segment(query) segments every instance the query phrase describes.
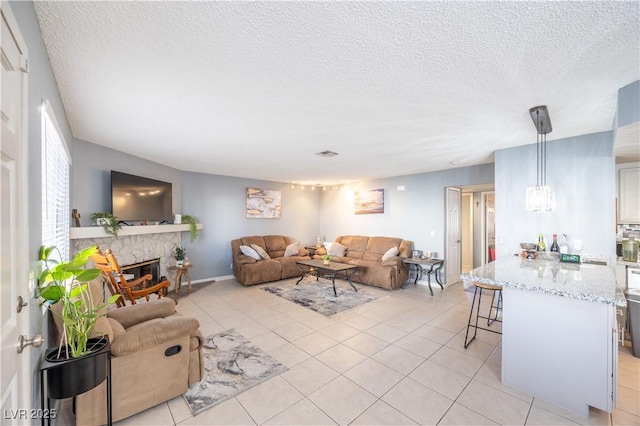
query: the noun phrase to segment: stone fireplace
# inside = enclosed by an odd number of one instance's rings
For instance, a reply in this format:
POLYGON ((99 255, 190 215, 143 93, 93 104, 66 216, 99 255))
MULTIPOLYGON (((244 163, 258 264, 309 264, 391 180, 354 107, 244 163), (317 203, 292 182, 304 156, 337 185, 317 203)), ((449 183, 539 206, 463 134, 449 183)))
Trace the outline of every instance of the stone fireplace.
POLYGON ((175 281, 175 272, 168 270, 170 266, 174 265, 173 253, 174 247, 182 244, 182 232, 188 231, 188 225, 151 225, 147 226, 137 226, 123 227, 117 238, 105 234, 101 227, 71 228, 71 257, 82 249, 95 244, 99 246, 101 250, 111 249, 121 266, 145 263, 159 258, 159 276, 166 276, 172 283, 172 289, 175 281))

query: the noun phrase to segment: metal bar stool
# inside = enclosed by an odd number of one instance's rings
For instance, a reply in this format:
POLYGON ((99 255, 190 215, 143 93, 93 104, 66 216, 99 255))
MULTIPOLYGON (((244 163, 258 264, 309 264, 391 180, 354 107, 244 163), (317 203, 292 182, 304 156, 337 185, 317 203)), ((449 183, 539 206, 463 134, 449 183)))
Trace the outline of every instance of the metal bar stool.
POLYGON ((477 334, 477 330, 480 329, 498 334, 502 334, 502 332, 493 329, 482 327, 478 324, 480 319, 486 319, 488 328, 494 322, 498 322, 502 323, 502 320, 498 319, 498 311, 502 311, 502 286, 485 283, 473 282, 475 287, 474 296, 470 312, 468 324, 465 336, 465 341, 464 348, 466 349, 470 343, 474 340, 477 334), (488 290, 492 291, 492 297, 491 304, 488 316, 481 316, 480 313, 481 300, 483 290, 488 290), (474 328, 474 333, 470 340, 468 340, 470 328, 474 328), (475 324, 472 324, 472 322, 474 307, 476 308, 475 320, 475 324), (492 313, 495 308, 495 314, 492 318, 492 313), (497 302, 496 301, 496 292, 498 293, 497 302), (476 304, 476 298, 477 300, 477 307, 476 304))

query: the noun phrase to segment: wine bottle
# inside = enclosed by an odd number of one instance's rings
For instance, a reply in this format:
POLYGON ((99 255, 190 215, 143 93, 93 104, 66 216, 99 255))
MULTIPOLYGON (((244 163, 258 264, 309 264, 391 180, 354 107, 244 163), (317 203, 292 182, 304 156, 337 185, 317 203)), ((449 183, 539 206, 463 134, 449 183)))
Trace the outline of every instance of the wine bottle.
POLYGON ((557 234, 553 234, 553 242, 550 248, 550 251, 553 252, 559 252, 559 246, 557 242, 557 234))
POLYGON ((546 250, 546 245, 544 241, 544 237, 542 233, 540 233, 539 236, 539 238, 537 246, 537 250, 541 252, 545 252, 546 250))

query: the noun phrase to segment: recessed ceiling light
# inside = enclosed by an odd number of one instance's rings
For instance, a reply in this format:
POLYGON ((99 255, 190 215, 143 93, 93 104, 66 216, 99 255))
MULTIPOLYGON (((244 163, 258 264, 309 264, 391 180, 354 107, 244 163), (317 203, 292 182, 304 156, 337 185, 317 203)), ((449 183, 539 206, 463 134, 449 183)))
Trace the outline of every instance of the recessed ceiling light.
POLYGON ((319 152, 314 155, 317 155, 323 157, 330 157, 337 156, 338 154, 338 153, 328 150, 324 150, 326 151, 319 152))
POLYGON ((457 165, 461 162, 457 160, 453 160, 455 161, 451 161, 450 164, 451 165, 457 165))

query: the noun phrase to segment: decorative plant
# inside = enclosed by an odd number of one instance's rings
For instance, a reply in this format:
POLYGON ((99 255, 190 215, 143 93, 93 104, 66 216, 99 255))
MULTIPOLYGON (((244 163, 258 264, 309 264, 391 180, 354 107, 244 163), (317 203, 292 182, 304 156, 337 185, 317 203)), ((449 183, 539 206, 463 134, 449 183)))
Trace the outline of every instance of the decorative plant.
POLYGON ((180 246, 176 246, 174 249, 174 256, 175 260, 180 261, 184 261, 186 254, 186 250, 184 247, 180 246))
POLYGON ((192 242, 196 240, 198 236, 198 232, 196 224, 196 221, 192 216, 188 215, 182 215, 182 224, 189 224, 190 226, 190 241, 192 242))
POLYGON ((106 234, 117 236, 121 226, 117 217, 110 213, 102 211, 98 211, 91 214, 90 219, 94 221, 97 224, 102 226, 106 234))
POLYGON ((114 303, 121 295, 111 296, 106 303, 95 305, 88 282, 100 276, 101 270, 84 268, 91 255, 98 251, 95 245, 82 250, 69 262, 56 260, 55 257, 60 258, 60 252, 55 246, 41 247, 39 259, 42 265, 42 271, 39 277, 39 296, 42 300, 42 304, 46 305, 53 314, 61 316, 63 323, 63 331, 58 352, 58 358, 65 345, 68 346, 71 357, 76 358, 91 352, 91 348, 87 347, 88 340, 99 318, 105 314, 98 314, 107 304, 114 303), (52 309, 52 304, 61 303, 61 310, 59 314, 52 309))
POLYGON ((323 261, 327 262, 330 261, 331 258, 329 254, 327 253, 325 253, 322 257, 323 261))

